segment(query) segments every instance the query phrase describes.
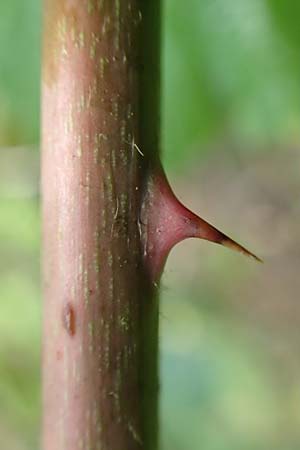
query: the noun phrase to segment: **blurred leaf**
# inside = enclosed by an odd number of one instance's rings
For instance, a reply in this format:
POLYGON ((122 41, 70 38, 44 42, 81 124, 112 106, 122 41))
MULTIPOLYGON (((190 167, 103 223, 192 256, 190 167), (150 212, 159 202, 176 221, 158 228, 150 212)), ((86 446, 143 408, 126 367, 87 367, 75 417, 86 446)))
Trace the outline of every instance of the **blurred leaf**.
MULTIPOLYGON (((188 6, 183 2, 167 0, 165 7, 165 38, 163 48, 163 139, 166 162, 171 165, 182 163, 193 155, 200 154, 212 146, 208 143, 216 142, 228 136, 246 148, 282 142, 289 142, 299 136, 298 125, 300 117, 300 93, 298 82, 300 76, 296 66, 290 64, 291 48, 287 46, 284 38, 271 18, 271 13, 266 3, 260 0, 230 1, 191 0, 188 6)), ((281 2, 286 17, 293 16, 294 9, 281 2)))
POLYGON ((16 0, 1 0, 0 5, 0 58, 1 62, 0 69, 0 145, 8 145, 36 143, 39 135, 39 123, 40 47, 40 16, 41 2, 36 0, 30 0, 23 2, 16 0))

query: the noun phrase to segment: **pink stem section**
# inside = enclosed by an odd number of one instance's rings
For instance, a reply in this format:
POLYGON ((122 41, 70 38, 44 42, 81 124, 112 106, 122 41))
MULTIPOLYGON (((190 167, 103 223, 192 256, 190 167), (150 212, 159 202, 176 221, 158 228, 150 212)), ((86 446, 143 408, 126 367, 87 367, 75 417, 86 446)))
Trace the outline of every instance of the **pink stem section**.
POLYGON ((157 282, 161 276, 168 254, 175 245, 185 239, 190 238, 198 238, 210 241, 225 246, 254 259, 262 263, 261 259, 210 224, 186 208, 175 196, 169 184, 165 174, 160 164, 156 164, 150 169, 144 196, 141 219, 141 226, 144 258, 147 269, 153 282, 157 282))
POLYGON ((140 195, 144 173, 141 156, 134 146, 136 141, 146 157, 158 148, 159 50, 159 1, 143 2, 136 0, 45 0, 42 90, 42 116, 43 254, 44 306, 43 341, 43 450, 153 450, 157 449, 158 335, 158 307, 151 283, 145 276, 143 268, 138 223, 141 202, 140 195), (149 129, 156 140, 147 145, 149 129))

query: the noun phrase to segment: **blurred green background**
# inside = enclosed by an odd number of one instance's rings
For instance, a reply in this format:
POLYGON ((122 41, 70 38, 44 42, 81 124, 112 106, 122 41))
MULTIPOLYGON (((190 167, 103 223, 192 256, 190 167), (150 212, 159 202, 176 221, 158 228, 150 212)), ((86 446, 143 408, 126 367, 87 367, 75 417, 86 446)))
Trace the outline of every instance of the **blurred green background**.
MULTIPOLYGON (((265 265, 261 266, 213 245, 195 241, 185 241, 172 252, 163 279, 161 316, 162 450, 295 450, 300 448, 300 301, 300 245, 298 235, 300 220, 300 154, 299 150, 300 96, 300 6, 292 0, 166 0, 164 4, 163 41, 162 149, 167 171, 177 193, 190 207, 247 245, 265 259, 265 265)), ((39 282, 39 190, 38 186, 39 138, 40 1, 28 0, 24 4, 16 0, 1 0, 0 5, 0 246, 0 424, 1 448, 13 450, 39 449, 40 385, 39 367, 41 302, 39 282)))

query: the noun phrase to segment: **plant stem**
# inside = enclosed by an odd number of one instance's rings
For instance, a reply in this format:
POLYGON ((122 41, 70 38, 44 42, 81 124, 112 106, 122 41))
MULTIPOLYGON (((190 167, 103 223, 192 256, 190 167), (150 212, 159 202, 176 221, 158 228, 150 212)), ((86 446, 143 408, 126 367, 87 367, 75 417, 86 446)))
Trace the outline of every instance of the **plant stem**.
POLYGON ((159 129, 159 1, 137 0, 45 0, 42 100, 42 146, 44 317, 43 360, 43 450, 153 450, 157 449, 158 323, 157 299, 143 266, 139 227, 142 188, 149 160, 157 157, 159 129))

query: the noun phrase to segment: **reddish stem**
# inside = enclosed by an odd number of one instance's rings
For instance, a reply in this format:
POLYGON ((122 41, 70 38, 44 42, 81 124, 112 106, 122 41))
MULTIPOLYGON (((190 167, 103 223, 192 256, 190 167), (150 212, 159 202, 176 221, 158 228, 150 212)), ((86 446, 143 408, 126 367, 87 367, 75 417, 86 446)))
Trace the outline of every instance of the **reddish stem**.
POLYGON ((158 151, 159 57, 159 0, 146 1, 130 0, 46 0, 45 5, 42 98, 43 256, 44 290, 43 389, 43 450, 155 450, 157 446, 157 410, 158 374, 157 359, 158 337, 158 306, 142 264, 138 219, 140 208, 140 194, 145 171, 141 161, 158 151), (134 141, 143 149, 144 158, 135 150, 134 141))

